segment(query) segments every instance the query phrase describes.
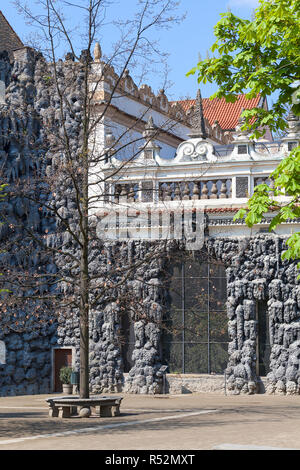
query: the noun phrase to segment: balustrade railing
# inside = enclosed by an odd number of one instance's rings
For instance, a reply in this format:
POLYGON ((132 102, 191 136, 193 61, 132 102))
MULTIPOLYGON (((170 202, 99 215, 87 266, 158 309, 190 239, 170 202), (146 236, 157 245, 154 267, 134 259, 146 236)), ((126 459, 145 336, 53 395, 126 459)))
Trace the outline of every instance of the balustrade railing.
MULTIPOLYGON (((269 189, 274 189, 274 180, 268 176, 260 176, 254 178, 254 190, 255 188, 255 187, 261 184, 266 184, 271 188, 269 189)), ((270 196, 273 196, 274 194, 273 190, 270 194, 270 196)))
MULTIPOLYGON (((165 202, 172 201, 229 199, 233 198, 249 197, 249 193, 247 193, 248 183, 248 177, 236 177, 236 187, 234 196, 232 193, 232 178, 212 179, 208 179, 196 181, 173 181, 159 182, 157 186, 153 180, 146 180, 137 182, 112 184, 109 191, 110 197, 105 198, 106 202, 109 198, 113 202, 117 204, 123 202, 129 203, 142 202, 165 202), (242 182, 245 187, 241 188, 242 182)), ((268 176, 253 176, 253 188, 264 183, 269 185, 271 189, 274 187, 274 181, 268 176)))
POLYGON ((268 184, 271 188, 274 183, 272 179, 268 176, 257 176, 259 177, 254 177, 254 187, 259 185, 260 184, 268 184))
POLYGON ((209 199, 223 199, 232 197, 232 179, 221 179, 215 180, 209 179, 211 180, 205 180, 189 182, 164 182, 159 184, 159 200, 162 201, 190 200, 209 199))
POLYGON ((217 199, 224 199, 232 197, 232 178, 226 178, 224 179, 210 179, 198 181, 159 182, 158 189, 156 189, 153 181, 148 181, 129 183, 120 183, 112 186, 112 201, 115 203, 125 202, 129 203, 140 202, 152 202, 157 199, 160 202, 194 200, 217 199), (158 190, 158 197, 153 196, 157 190, 158 190))
POLYGON ((122 201, 130 202, 133 203, 137 201, 139 197, 139 187, 138 183, 125 183, 121 184, 115 184, 112 192, 113 196, 113 199, 115 203, 119 203, 122 201))

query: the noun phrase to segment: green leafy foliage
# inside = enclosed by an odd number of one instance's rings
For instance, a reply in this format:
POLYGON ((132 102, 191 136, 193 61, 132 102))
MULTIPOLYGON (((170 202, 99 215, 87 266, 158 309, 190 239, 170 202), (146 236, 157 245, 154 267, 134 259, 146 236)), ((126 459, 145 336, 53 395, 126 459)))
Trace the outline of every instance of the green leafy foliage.
MULTIPOLYGON (((224 98, 230 102, 234 102, 239 94, 246 93, 249 99, 253 98, 259 94, 264 98, 277 91, 278 96, 271 110, 256 108, 248 110, 243 114, 246 119, 245 128, 252 129, 255 137, 262 135, 261 126, 267 126, 273 131, 285 128, 286 124, 284 117, 286 104, 295 101, 297 91, 293 86, 300 76, 300 37, 299 33, 300 19, 300 0, 261 0, 259 6, 255 11, 255 18, 251 21, 238 18, 231 12, 221 14, 221 19, 217 24, 214 31, 216 40, 210 49, 215 55, 200 62, 187 75, 198 73, 198 83, 215 82, 219 87, 218 91, 210 98, 224 98)), ((300 104, 293 102, 293 109, 295 114, 300 113, 300 104)))
MULTIPOLYGON (((272 209, 276 214, 269 225, 269 231, 273 230, 279 225, 290 219, 300 218, 300 147, 297 147, 284 159, 280 163, 270 177, 273 181, 273 188, 266 184, 259 185, 255 188, 253 196, 248 200, 247 208, 238 211, 233 220, 245 218, 246 223, 250 228, 255 224, 260 222, 266 213, 272 209), (279 198, 282 196, 289 196, 288 200, 283 200, 279 198)), ((283 254, 282 258, 287 260, 296 259, 300 259, 300 232, 295 232, 286 242, 288 248, 283 254)))
POLYGON ((61 368, 59 374, 60 379, 63 384, 71 384, 71 378, 72 368, 67 366, 65 366, 61 368))
MULTIPOLYGON (((230 102, 236 101, 239 94, 244 93, 249 100, 259 94, 263 99, 275 93, 275 101, 271 109, 260 107, 245 110, 243 114, 245 121, 242 130, 252 130, 251 138, 257 138, 265 133, 266 127, 275 132, 286 128, 285 114, 287 104, 296 116, 300 114, 300 0, 260 0, 252 21, 239 18, 230 12, 223 13, 214 30, 216 40, 211 49, 213 56, 198 63, 187 75, 198 74, 198 83, 217 82, 218 90, 211 98, 224 98, 230 102)), ((289 219, 300 218, 299 200, 300 196, 300 147, 297 147, 281 162, 271 176, 273 183, 272 187, 266 184, 257 186, 252 197, 250 198, 246 209, 242 209, 235 215, 234 220, 244 218, 246 223, 250 227, 260 222, 267 212, 275 211, 275 215, 269 227, 270 231, 289 219), (289 196, 288 200, 280 197, 289 196)), ((300 259, 300 231, 290 236, 287 242, 288 249, 283 255, 283 259, 300 259)))

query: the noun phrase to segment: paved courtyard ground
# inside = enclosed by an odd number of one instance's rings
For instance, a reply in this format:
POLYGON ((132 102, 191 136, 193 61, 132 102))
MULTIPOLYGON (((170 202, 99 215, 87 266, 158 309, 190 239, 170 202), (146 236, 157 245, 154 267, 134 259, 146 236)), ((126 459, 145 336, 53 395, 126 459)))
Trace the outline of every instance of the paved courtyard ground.
POLYGON ((259 395, 249 396, 227 396, 211 394, 195 394, 171 396, 137 396, 120 394, 124 397, 121 406, 121 416, 110 418, 100 418, 93 415, 89 418, 73 417, 69 419, 52 418, 48 417, 48 406, 45 401, 49 396, 42 395, 0 398, 0 450, 158 450, 162 449, 167 450, 258 449, 256 448, 300 449, 300 397, 259 395))

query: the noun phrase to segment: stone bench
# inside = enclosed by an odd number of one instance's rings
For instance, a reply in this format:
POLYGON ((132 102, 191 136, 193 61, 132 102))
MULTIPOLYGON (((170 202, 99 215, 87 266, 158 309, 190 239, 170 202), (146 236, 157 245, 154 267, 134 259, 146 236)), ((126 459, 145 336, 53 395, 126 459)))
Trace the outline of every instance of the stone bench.
MULTIPOLYGON (((52 417, 69 418, 74 415, 78 415, 77 407, 80 407, 82 409, 87 409, 99 407, 99 417, 112 417, 120 415, 120 405, 123 397, 108 397, 102 396, 100 397, 93 397, 85 399, 79 397, 75 397, 69 398, 70 397, 50 398, 45 401, 49 404, 49 416, 52 417)), ((86 417, 90 416, 87 413, 86 417)))

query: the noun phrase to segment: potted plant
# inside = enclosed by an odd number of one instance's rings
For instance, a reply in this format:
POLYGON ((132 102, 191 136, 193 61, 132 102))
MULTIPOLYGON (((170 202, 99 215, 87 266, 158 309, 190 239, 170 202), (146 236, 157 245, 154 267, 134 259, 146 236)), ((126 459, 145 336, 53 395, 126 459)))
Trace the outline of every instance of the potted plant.
POLYGON ((59 377, 63 385, 63 393, 70 394, 72 394, 72 389, 73 387, 71 383, 71 378, 72 368, 67 366, 65 366, 60 369, 59 377))

